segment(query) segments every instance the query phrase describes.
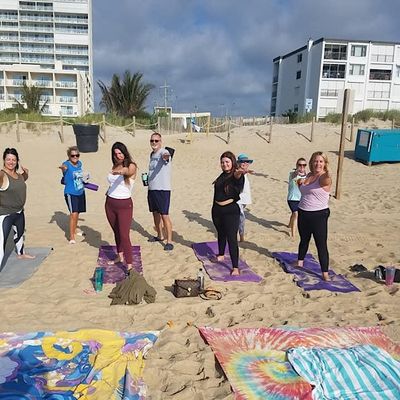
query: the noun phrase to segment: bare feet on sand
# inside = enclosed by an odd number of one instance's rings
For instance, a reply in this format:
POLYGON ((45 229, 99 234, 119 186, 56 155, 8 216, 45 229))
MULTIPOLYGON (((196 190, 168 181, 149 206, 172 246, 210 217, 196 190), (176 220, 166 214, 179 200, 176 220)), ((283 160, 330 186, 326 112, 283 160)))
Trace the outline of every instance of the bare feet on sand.
POLYGON ((214 262, 220 262, 224 261, 224 255, 215 255, 211 257, 211 261, 214 262))
POLYGON ((233 268, 231 272, 231 276, 239 276, 240 274, 240 272, 238 268, 236 267, 237 268, 233 268))
POLYGON ((329 273, 327 272, 323 272, 322 275, 322 279, 325 281, 329 281, 331 280, 329 276, 329 273))
POLYGON ((18 255, 17 254, 17 259, 34 259, 37 257, 29 254, 24 253, 26 254, 18 255))
POLYGON ((291 265, 294 267, 303 268, 303 266, 304 262, 302 260, 298 260, 294 262, 291 265))

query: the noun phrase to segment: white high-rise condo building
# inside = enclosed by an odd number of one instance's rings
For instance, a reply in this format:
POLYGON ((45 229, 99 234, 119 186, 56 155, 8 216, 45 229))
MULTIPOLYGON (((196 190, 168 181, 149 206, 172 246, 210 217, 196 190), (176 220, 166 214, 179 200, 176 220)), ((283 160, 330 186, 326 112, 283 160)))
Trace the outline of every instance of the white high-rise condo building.
POLYGON ((330 113, 338 113, 342 112, 343 94, 345 89, 351 89, 350 104, 349 112, 353 114, 364 109, 371 109, 379 111, 394 109, 400 110, 400 43, 334 39, 321 38, 315 41, 310 39, 306 45, 282 56, 276 57, 273 61, 273 74, 270 112, 272 116, 279 115, 289 110, 303 114, 307 112, 313 112, 319 119, 330 113))
POLYGON ((13 107, 17 104, 16 100, 21 101, 23 83, 29 86, 35 85, 42 88, 42 98, 43 102, 47 101, 43 114, 51 116, 63 115, 68 116, 79 116, 93 111, 93 73, 92 50, 92 0, 0 0, 0 110, 13 107))

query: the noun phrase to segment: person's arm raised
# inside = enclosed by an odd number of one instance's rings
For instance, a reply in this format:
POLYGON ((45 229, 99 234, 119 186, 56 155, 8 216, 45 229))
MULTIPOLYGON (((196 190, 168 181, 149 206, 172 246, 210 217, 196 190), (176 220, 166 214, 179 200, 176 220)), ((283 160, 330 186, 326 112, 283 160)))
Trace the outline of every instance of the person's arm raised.
POLYGON ((330 175, 328 173, 324 173, 320 178, 320 186, 326 190, 330 190, 332 184, 332 180, 330 175))

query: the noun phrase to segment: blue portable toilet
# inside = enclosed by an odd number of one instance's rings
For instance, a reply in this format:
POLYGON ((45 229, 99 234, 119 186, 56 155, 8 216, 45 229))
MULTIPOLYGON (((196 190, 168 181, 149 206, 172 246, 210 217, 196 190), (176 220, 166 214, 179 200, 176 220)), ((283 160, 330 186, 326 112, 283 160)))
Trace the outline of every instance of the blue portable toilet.
POLYGON ((379 162, 400 161, 400 129, 358 129, 355 150, 355 159, 365 162, 370 165, 374 162, 379 162))

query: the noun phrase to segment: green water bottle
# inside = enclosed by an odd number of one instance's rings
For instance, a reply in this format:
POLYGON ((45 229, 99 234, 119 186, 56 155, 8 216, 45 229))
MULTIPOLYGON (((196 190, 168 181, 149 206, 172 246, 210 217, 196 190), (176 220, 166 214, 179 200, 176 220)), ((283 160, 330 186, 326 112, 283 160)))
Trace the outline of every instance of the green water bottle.
POLYGON ((104 269, 101 267, 96 267, 94 277, 95 291, 98 292, 102 291, 103 287, 104 269))

